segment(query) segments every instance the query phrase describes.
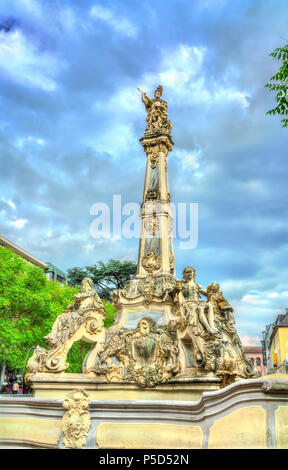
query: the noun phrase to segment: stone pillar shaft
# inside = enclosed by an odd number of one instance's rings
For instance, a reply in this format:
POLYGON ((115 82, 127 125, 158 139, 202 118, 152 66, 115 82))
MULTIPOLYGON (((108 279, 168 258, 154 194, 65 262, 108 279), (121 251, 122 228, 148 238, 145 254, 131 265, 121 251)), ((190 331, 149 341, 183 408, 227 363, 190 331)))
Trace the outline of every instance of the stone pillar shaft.
POLYGON ((147 158, 146 170, 141 211, 141 237, 139 246, 138 267, 137 277, 141 277, 150 274, 166 274, 170 273, 175 274, 174 254, 173 245, 173 213, 170 202, 170 197, 168 177, 167 158, 168 152, 172 150, 173 146, 173 142, 170 136, 166 135, 160 135, 155 137, 143 137, 140 141, 146 154, 147 158))

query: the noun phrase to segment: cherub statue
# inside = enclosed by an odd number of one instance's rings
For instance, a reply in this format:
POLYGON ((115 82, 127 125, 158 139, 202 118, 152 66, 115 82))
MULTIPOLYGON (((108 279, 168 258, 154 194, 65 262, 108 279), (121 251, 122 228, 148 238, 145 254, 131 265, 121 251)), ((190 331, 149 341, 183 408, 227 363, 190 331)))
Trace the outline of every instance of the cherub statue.
POLYGON ((214 281, 207 288, 207 299, 212 303, 215 316, 215 320, 221 330, 225 332, 226 331, 231 339, 232 343, 237 344, 242 352, 244 353, 244 351, 239 337, 234 326, 235 322, 233 311, 233 309, 229 302, 225 299, 221 290, 219 284, 214 281))
POLYGON ((161 99, 163 87, 160 84, 156 89, 154 93, 154 99, 149 98, 146 93, 138 88, 138 89, 142 94, 142 101, 148 114, 146 120, 147 124, 145 132, 145 135, 162 134, 170 134, 171 132, 172 125, 168 118, 167 111, 167 103, 165 100, 161 99))
POLYGON ((188 318, 188 321, 195 335, 206 336, 217 336, 218 332, 214 324, 214 315, 213 306, 210 301, 204 301, 200 299, 201 294, 207 297, 207 293, 202 286, 195 281, 196 272, 194 268, 190 267, 186 267, 183 272, 182 293, 185 302, 184 307, 186 304, 186 314, 188 318))
POLYGON ((219 284, 214 281, 207 288, 207 299, 211 302, 213 306, 214 312, 217 318, 221 323, 225 322, 226 326, 231 332, 234 331, 234 326, 235 322, 233 313, 233 309, 229 302, 225 299, 221 290, 219 284))

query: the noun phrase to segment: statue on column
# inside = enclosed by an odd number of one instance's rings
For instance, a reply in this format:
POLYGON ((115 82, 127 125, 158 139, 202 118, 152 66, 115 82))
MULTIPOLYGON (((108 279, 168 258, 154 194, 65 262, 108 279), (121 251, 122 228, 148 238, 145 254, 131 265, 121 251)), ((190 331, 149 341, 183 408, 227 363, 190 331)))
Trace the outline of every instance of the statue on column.
POLYGON ((146 120, 147 123, 145 132, 145 136, 161 134, 171 134, 172 125, 168 118, 167 111, 168 106, 165 100, 161 99, 163 87, 160 84, 156 89, 154 93, 154 98, 152 99, 147 96, 147 94, 138 88, 138 89, 142 94, 142 101, 148 114, 146 120))

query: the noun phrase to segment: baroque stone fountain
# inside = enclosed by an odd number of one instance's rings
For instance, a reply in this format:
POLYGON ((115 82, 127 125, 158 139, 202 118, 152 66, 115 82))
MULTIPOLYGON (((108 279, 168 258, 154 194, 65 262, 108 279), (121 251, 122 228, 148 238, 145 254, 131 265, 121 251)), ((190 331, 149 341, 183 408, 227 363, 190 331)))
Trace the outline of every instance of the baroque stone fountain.
POLYGON ((49 397, 62 398, 74 388, 86 389, 93 399, 154 399, 189 400, 198 399, 204 391, 216 390, 237 381, 258 376, 250 361, 245 357, 242 345, 235 328, 233 309, 224 297, 219 285, 213 281, 206 289, 197 283, 195 268, 188 266, 183 270, 183 280, 176 279, 173 243, 173 219, 168 180, 167 156, 174 146, 171 136, 172 127, 167 114, 167 102, 162 99, 162 87, 158 86, 152 99, 140 90, 147 114, 145 134, 140 140, 147 157, 147 162, 141 211, 141 236, 139 245, 138 268, 136 277, 128 282, 123 289, 113 291, 111 299, 117 310, 116 324, 109 328, 104 327, 105 310, 90 278, 83 279, 80 291, 65 312, 57 318, 46 339, 50 349, 37 346, 27 365, 29 372, 26 376, 26 381, 32 389, 35 397, 49 397), (91 349, 83 361, 83 374, 69 374, 65 372, 69 365, 66 361, 68 353, 74 341, 83 340, 91 343, 91 349))

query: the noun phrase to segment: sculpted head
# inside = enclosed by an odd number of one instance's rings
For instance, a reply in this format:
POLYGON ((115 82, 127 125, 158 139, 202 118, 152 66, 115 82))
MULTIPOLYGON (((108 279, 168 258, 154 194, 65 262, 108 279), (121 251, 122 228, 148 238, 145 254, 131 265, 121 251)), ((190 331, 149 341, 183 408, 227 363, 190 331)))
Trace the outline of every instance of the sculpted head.
POLYGON ((88 277, 86 277, 82 280, 81 285, 80 292, 88 292, 94 289, 94 285, 92 279, 88 277))
POLYGON ((144 334, 151 331, 150 330, 155 324, 155 322, 149 317, 143 317, 138 323, 137 327, 143 335, 144 334))
POLYGON ((213 290, 213 291, 218 292, 216 291, 220 291, 220 287, 218 283, 215 281, 214 280, 211 284, 211 286, 213 290))
POLYGON ((210 295, 217 293, 221 293, 220 290, 219 284, 217 282, 213 281, 207 288, 207 292, 209 296, 210 295))
POLYGON ((188 266, 183 271, 183 279, 185 282, 189 281, 193 279, 195 279, 196 274, 196 270, 192 267, 188 266))
POLYGON ((160 84, 156 89, 154 93, 154 98, 157 99, 161 98, 162 94, 163 88, 160 84))

